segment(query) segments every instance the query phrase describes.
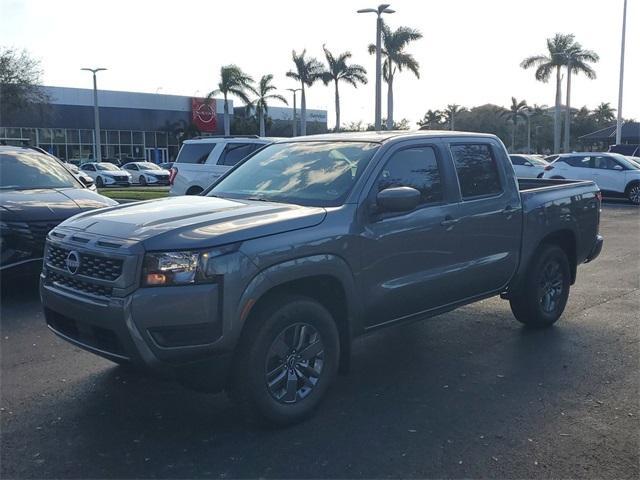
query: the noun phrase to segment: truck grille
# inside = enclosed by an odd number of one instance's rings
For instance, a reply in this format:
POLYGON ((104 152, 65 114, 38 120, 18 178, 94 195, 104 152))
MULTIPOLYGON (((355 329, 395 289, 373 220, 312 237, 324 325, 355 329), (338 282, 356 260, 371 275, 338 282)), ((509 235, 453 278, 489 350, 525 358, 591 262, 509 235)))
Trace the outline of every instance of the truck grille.
POLYGON ((66 276, 54 272, 50 272, 46 275, 51 282, 60 286, 86 294, 104 297, 110 297, 112 294, 112 288, 106 286, 94 284, 86 281, 79 278, 66 276))
MULTIPOLYGON (((102 280, 114 281, 121 275, 123 266, 123 261, 119 259, 108 258, 84 253, 80 252, 80 266, 77 274, 86 276, 102 280)), ((72 250, 50 245, 47 254, 47 263, 55 267, 66 270, 66 261, 68 254, 72 250)))

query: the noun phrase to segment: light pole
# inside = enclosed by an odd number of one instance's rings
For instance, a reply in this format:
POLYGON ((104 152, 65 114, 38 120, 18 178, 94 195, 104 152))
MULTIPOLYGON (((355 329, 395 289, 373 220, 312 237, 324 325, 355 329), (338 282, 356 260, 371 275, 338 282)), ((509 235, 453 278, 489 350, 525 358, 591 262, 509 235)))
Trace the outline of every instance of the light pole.
POLYGON ((376 56, 375 101, 375 130, 377 131, 381 130, 381 84, 382 80, 381 63, 381 44, 382 22, 382 14, 386 13, 390 14, 395 12, 395 10, 390 9, 388 4, 381 4, 376 8, 370 8, 357 10, 357 13, 374 13, 377 15, 376 30, 376 56))
POLYGON ((625 45, 626 23, 627 0, 624 0, 623 13, 622 35, 621 46, 620 74, 619 83, 619 92, 617 116, 616 131, 616 144, 620 144, 622 140, 621 130, 622 126, 622 110, 623 88, 624 66, 625 45))
POLYGON ((95 141, 95 156, 94 160, 100 162, 102 158, 101 151, 100 125, 99 120, 98 96, 97 95, 97 85, 96 74, 97 72, 107 70, 106 68, 97 68, 93 69, 89 68, 83 68, 80 70, 88 71, 92 72, 93 76, 93 86, 94 108, 94 124, 95 132, 94 130, 95 141))
POLYGON ((297 136, 297 124, 296 103, 296 92, 303 90, 300 88, 289 88, 286 90, 293 92, 293 117, 292 136, 295 137, 297 136))

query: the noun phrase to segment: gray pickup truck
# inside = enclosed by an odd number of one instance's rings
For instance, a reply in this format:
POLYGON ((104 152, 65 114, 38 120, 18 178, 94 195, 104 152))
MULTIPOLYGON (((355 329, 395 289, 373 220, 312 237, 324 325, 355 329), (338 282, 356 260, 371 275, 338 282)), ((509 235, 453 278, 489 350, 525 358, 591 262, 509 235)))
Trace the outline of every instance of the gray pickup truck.
POLYGON ((383 132, 302 137, 270 144, 240 163, 201 196, 179 197, 124 205, 76 215, 53 230, 48 238, 40 288, 47 324, 54 333, 75 345, 119 363, 128 363, 172 375, 188 384, 210 391, 227 390, 247 415, 279 424, 294 422, 309 414, 323 397, 338 371, 347 371, 353 339, 383 327, 430 317, 497 294, 509 301, 516 319, 530 327, 551 326, 563 313, 578 265, 595 259, 604 243, 598 232, 601 196, 592 181, 516 179, 504 145, 494 135, 448 132, 383 132))

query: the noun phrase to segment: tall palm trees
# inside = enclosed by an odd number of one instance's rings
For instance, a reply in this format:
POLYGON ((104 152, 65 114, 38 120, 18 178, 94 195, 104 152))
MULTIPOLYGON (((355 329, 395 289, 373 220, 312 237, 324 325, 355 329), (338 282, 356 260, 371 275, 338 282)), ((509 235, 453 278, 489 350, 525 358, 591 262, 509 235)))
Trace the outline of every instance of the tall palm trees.
POLYGON ((615 117, 615 113, 616 109, 612 108, 609 102, 602 102, 594 109, 592 114, 595 121, 601 126, 607 125, 614 121, 615 117))
POLYGON ((218 88, 212 91, 207 95, 207 99, 211 99, 215 95, 222 94, 224 98, 224 129, 225 135, 230 135, 230 124, 229 115, 228 96, 233 95, 239 98, 245 103, 251 103, 246 93, 253 90, 253 79, 242 71, 237 65, 227 65, 220 68, 220 81, 218 84, 218 88))
POLYGON ((460 105, 454 104, 449 104, 444 110, 444 115, 449 125, 450 130, 455 130, 455 116, 460 113, 466 110, 464 107, 460 107, 460 105))
POLYGON ((512 101, 511 105, 508 110, 505 110, 502 115, 512 122, 513 126, 512 131, 511 152, 513 152, 515 147, 515 137, 517 126, 519 119, 528 120, 527 113, 529 109, 526 100, 522 100, 518 102, 516 98, 512 97, 511 99, 512 101))
POLYGON ((321 63, 316 58, 306 58, 306 48, 299 56, 294 49, 292 52, 292 59, 295 65, 295 70, 288 71, 285 75, 300 82, 301 86, 301 135, 306 135, 306 92, 305 87, 310 87, 318 80, 322 80, 324 69, 321 63))
POLYGON ((555 69, 556 79, 555 113, 554 116, 554 153, 559 153, 560 149, 561 119, 561 84, 562 80, 561 69, 567 62, 567 53, 569 49, 574 43, 574 35, 570 34, 557 34, 552 38, 547 39, 547 53, 526 58, 521 62, 520 66, 525 69, 536 66, 535 78, 540 81, 547 82, 555 69))
POLYGON ((335 88, 335 103, 336 117, 335 132, 339 131, 340 127, 340 109, 339 86, 339 82, 344 81, 357 88, 358 83, 367 84, 366 69, 360 65, 356 64, 348 65, 347 60, 351 57, 351 53, 347 51, 335 56, 324 46, 323 47, 327 62, 328 68, 323 74, 322 80, 326 85, 333 80, 335 88))
MULTIPOLYGON (((406 52, 405 49, 410 42, 422 38, 422 33, 415 29, 407 27, 400 27, 393 32, 387 24, 383 24, 382 29, 382 37, 383 43, 382 50, 382 54, 384 58, 383 69, 383 76, 388 86, 387 111, 387 130, 393 129, 393 83, 396 72, 401 72, 404 68, 410 71, 419 79, 419 64, 411 54, 406 52)), ((375 54, 376 48, 375 44, 370 44, 368 48, 370 54, 375 54)))
POLYGON ((247 107, 255 109, 256 116, 259 120, 259 135, 264 138, 265 134, 265 124, 268 108, 268 102, 271 100, 277 100, 283 102, 284 104, 288 104, 287 100, 281 95, 273 93, 277 88, 272 84, 273 78, 272 74, 267 75, 263 75, 254 91, 257 96, 257 98, 247 104, 247 107))
POLYGON ((565 119, 564 146, 564 151, 569 153, 570 147, 570 128, 571 116, 570 105, 571 83, 571 77, 572 73, 584 73, 587 78, 592 79, 596 78, 595 71, 587 63, 595 63, 599 61, 599 56, 593 51, 583 49, 580 43, 576 42, 567 49, 565 60, 566 60, 567 76, 566 104, 565 119))

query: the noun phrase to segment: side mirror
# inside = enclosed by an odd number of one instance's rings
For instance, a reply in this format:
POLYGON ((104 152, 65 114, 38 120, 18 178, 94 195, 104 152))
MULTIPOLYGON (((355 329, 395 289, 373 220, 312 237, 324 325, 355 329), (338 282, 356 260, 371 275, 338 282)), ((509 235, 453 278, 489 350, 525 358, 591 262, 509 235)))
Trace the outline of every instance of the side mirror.
POLYGON ((615 170, 619 171, 623 170, 623 167, 620 165, 616 165, 612 168, 615 170))
POLYGON ((79 179, 84 186, 86 187, 90 187, 95 184, 94 183, 93 179, 87 176, 80 176, 79 179))
POLYGON ((394 187, 385 189, 379 192, 376 198, 378 208, 380 212, 404 212, 412 210, 419 205, 421 194, 417 189, 410 187, 394 187))

